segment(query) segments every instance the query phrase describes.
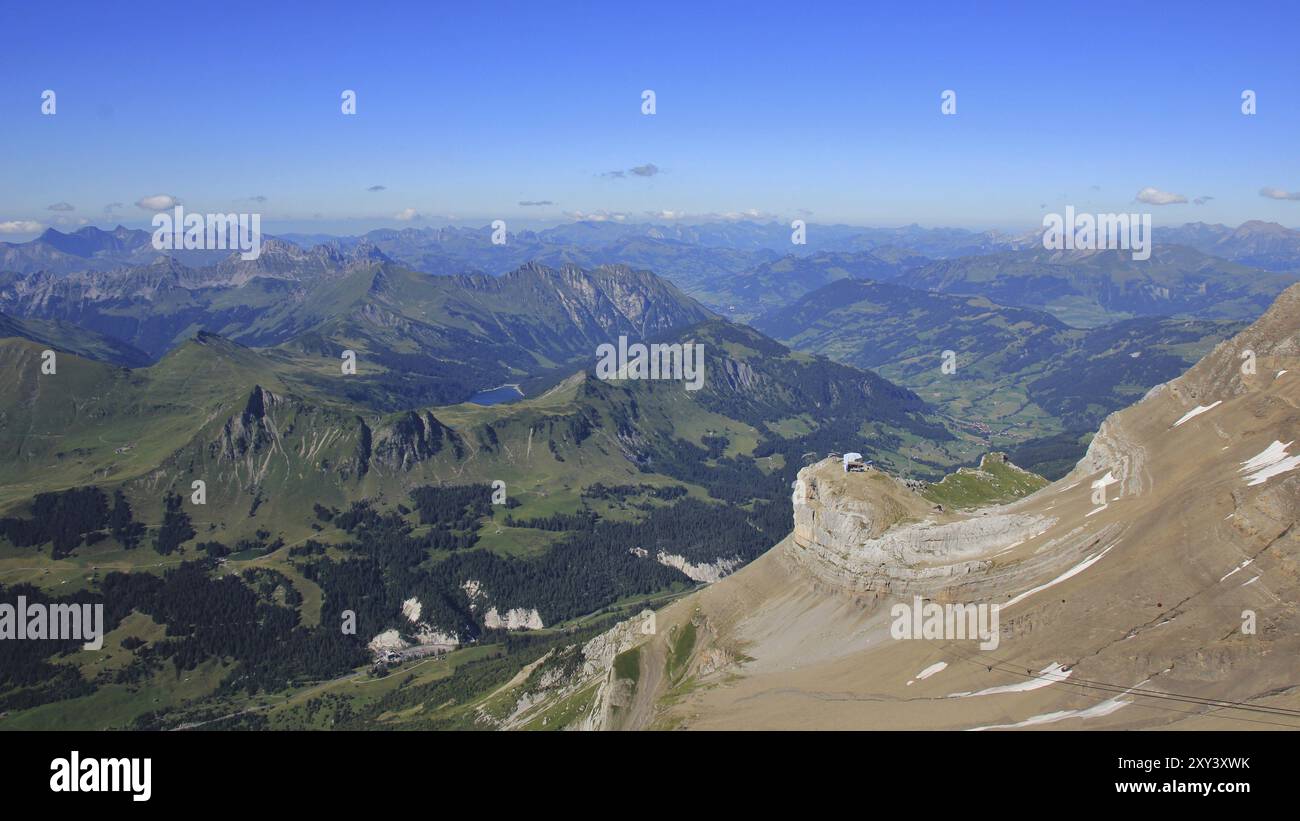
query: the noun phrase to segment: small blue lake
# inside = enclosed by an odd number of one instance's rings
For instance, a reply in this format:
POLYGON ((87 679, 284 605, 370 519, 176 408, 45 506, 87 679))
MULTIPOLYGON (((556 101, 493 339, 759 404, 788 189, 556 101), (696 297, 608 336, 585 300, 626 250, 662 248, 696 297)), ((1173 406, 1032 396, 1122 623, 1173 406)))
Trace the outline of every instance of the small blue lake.
POLYGON ((469 398, 468 402, 487 406, 510 403, 523 398, 523 394, 517 385, 503 385, 496 388, 480 392, 469 398))

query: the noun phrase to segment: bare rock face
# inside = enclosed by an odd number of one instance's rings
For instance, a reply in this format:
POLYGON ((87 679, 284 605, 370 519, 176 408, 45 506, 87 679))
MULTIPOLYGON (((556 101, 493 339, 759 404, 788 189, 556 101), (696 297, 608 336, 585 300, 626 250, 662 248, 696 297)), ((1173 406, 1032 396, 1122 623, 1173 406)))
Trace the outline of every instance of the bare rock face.
POLYGON ((657 560, 660 564, 676 568, 693 581, 712 583, 717 581, 734 571, 742 562, 739 557, 731 558, 720 558, 710 563, 692 563, 683 556, 663 553, 661 550, 657 555, 657 560))
POLYGON ((492 607, 484 614, 484 625, 490 629, 524 630, 533 629, 542 629, 544 625, 537 609, 511 608, 503 615, 499 613, 496 607, 492 607))
POLYGON ((1118 492, 1120 496, 1134 495, 1142 492, 1150 486, 1150 478, 1146 470, 1147 452, 1141 440, 1134 437, 1120 421, 1114 415, 1104 421, 1090 444, 1084 457, 1069 476, 1073 480, 1107 471, 1119 484, 1118 492))
POLYGON ((759 378, 747 362, 726 357, 722 361, 722 376, 730 390, 738 392, 749 392, 754 390, 759 378))
POLYGON ((618 678, 614 670, 615 660, 620 654, 645 641, 646 636, 641 629, 642 619, 638 617, 618 624, 582 644, 556 648, 525 668, 507 688, 509 695, 515 699, 509 714, 499 721, 484 717, 484 721, 503 729, 517 729, 531 725, 553 729, 600 730, 612 728, 614 715, 629 704, 635 688, 631 681, 618 678), (583 705, 576 713, 568 709, 574 699, 583 705))
POLYGON ((254 386, 241 415, 231 417, 223 428, 219 446, 221 457, 230 461, 236 461, 251 453, 255 453, 277 441, 278 435, 273 417, 269 412, 281 403, 281 398, 259 386, 254 386))
POLYGON ((644 638, 641 629, 641 618, 622 621, 609 630, 594 637, 583 645, 582 654, 584 661, 583 671, 585 676, 601 674, 613 667, 614 660, 619 654, 641 642, 644 638))
POLYGON ((442 448, 445 442, 457 435, 429 412, 419 413, 409 411, 400 415, 390 424, 376 430, 373 436, 373 463, 395 470, 409 471, 418 464, 435 456, 442 448))
POLYGON ((658 279, 648 272, 634 270, 624 265, 603 265, 588 271, 570 263, 553 269, 537 262, 529 262, 514 271, 499 276, 477 275, 458 278, 459 286, 468 290, 491 294, 512 291, 562 311, 570 324, 588 339, 607 340, 622 334, 643 339, 710 318, 707 309, 680 293, 674 286, 658 279))

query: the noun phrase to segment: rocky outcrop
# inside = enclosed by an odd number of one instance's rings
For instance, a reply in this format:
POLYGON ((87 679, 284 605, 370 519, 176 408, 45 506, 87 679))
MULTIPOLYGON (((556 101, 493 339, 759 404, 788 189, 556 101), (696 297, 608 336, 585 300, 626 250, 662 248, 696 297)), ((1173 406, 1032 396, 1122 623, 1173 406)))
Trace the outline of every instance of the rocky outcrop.
MULTIPOLYGON (((622 622, 588 641, 580 648, 581 668, 569 671, 563 678, 552 679, 550 687, 561 697, 595 685, 590 707, 566 728, 575 730, 602 730, 610 728, 615 708, 625 707, 629 699, 632 685, 629 681, 618 679, 614 667, 615 660, 619 655, 644 642, 646 636, 642 629, 643 617, 622 622)), ((557 703, 559 699, 552 695, 549 703, 557 703)), ((543 699, 535 699, 535 703, 540 703, 543 699)))
POLYGON ((499 613, 497 608, 493 605, 484 615, 484 625, 489 629, 504 629, 513 631, 535 629, 542 629, 544 625, 537 609, 511 608, 503 615, 499 613))
POLYGON ((470 579, 462 583, 461 588, 464 592, 468 600, 468 605, 471 612, 475 612, 481 600, 487 598, 483 592, 481 581, 470 579))
POLYGON ((711 583, 718 581, 732 572, 744 562, 739 557, 727 558, 720 558, 710 563, 692 563, 682 556, 667 554, 661 551, 657 555, 657 561, 661 564, 677 569, 693 581, 711 583))
POLYGON ((582 648, 582 655, 584 660, 583 673, 588 676, 605 672, 613 666, 614 660, 618 655, 643 641, 645 637, 643 630, 644 616, 639 617, 621 622, 609 630, 589 640, 582 648))
POLYGON ((439 453, 446 442, 456 435, 452 429, 443 424, 429 412, 420 413, 408 411, 374 432, 372 451, 373 463, 393 470, 408 471, 439 453))
POLYGON ((431 652, 449 650, 459 646, 460 640, 454 631, 445 631, 421 619, 423 607, 418 597, 410 597, 402 603, 401 612, 409 623, 409 629, 403 630, 391 628, 375 636, 366 646, 379 657, 386 657, 388 653, 397 653, 405 657, 416 657, 427 655, 431 652))
POLYGON ((236 461, 251 453, 255 453, 275 442, 278 438, 273 419, 269 418, 269 411, 281 402, 281 398, 259 386, 254 387, 247 400, 242 413, 229 419, 223 428, 218 445, 221 459, 236 461))
MULTIPOLYGON (((993 560, 1002 551, 1028 541, 1051 529, 1057 520, 1053 516, 1025 510, 1023 503, 988 508, 973 514, 947 514, 933 506, 909 485, 876 470, 846 475, 836 460, 825 460, 800 471, 793 495, 794 526, 788 558, 819 584, 847 594, 903 595, 917 593, 928 597, 961 585, 971 596, 1005 583, 1010 572, 993 560)), ((1016 572, 1030 574, 1076 558, 1079 552, 1064 544, 1061 550, 1038 555, 1018 564, 1016 572)))

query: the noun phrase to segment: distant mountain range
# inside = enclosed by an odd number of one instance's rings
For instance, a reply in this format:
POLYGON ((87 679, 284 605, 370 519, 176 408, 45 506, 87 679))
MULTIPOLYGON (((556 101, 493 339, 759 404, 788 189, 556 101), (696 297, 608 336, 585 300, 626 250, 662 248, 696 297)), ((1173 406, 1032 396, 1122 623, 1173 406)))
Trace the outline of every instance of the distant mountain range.
MULTIPOLYGON (((1084 429, 1146 388, 1172 376, 1235 326, 1224 323, 1253 319, 1298 274, 1256 268, 1167 240, 1180 239, 1223 255, 1284 267, 1298 232, 1258 221, 1234 229, 1196 224, 1163 230, 1150 260, 1136 261, 1124 252, 1052 252, 1033 244, 1033 238, 945 229, 852 229, 842 226, 809 226, 818 241, 792 251, 784 225, 749 222, 668 226, 589 222, 511 234, 506 245, 493 245, 489 228, 383 230, 303 247, 285 238, 265 238, 260 258, 247 261, 223 252, 156 253, 143 230, 47 232, 38 239, 0 249, 15 270, 0 275, 0 310, 16 321, 56 323, 13 334, 121 364, 139 364, 141 351, 155 360, 199 331, 214 333, 278 357, 296 390, 327 396, 337 388, 331 376, 343 351, 356 351, 361 368, 347 388, 349 400, 382 411, 458 401, 507 382, 538 390, 590 359, 596 346, 623 336, 640 340, 672 332, 721 313, 797 346, 860 367, 873 368, 921 392, 973 430, 997 434, 1006 449, 1084 429), (955 350, 965 366, 956 379, 936 380, 926 357, 955 350), (1135 320, 1097 333, 1075 330, 1135 320), (817 250, 818 244, 836 244, 861 250, 817 250)), ((1051 473, 1063 464, 1058 453, 1051 468, 1031 459, 1029 466, 1051 473)))
POLYGON ((1235 228, 1219 224, 1191 223, 1176 227, 1156 229, 1155 236, 1157 242, 1186 245, 1204 253, 1271 271, 1300 272, 1300 231, 1289 229, 1275 223, 1251 220, 1235 228))
MULTIPOLYGON (((595 222, 513 234, 504 246, 492 245, 489 229, 407 229, 332 240, 305 248, 284 238, 266 238, 260 258, 248 261, 224 252, 189 252, 196 265, 151 250, 146 231, 86 229, 68 235, 50 230, 36 241, 3 247, 11 258, 83 269, 0 273, 0 309, 15 320, 56 322, 36 337, 71 351, 137 365, 141 351, 154 360, 202 330, 277 356, 297 390, 327 395, 336 388, 330 377, 344 349, 357 352, 362 368, 347 388, 350 400, 383 411, 458 401, 506 382, 521 382, 536 391, 590 358, 596 345, 624 336, 645 340, 722 313, 795 345, 859 367, 874 368, 926 394, 968 425, 976 423, 1005 436, 1004 447, 1093 427, 1101 415, 1172 375, 1236 326, 1224 323, 1252 319, 1297 274, 1249 267, 1184 246, 1157 242, 1151 260, 1136 261, 1123 252, 1051 252, 1002 235, 930 229, 818 229, 824 239, 873 250, 787 252, 777 222, 658 227, 595 222), (935 381, 925 358, 952 348, 966 366, 959 378, 935 381), (937 259, 917 253, 913 245, 941 254, 978 247, 979 255, 937 259), (1143 355, 1133 359, 1103 343, 1122 338, 1143 355), (1068 326, 1092 327, 1135 320, 1092 334, 1068 326), (1080 370, 1073 385, 1051 376, 1080 370), (676 285, 647 272, 666 268, 676 285), (73 326, 96 338, 74 339, 73 326)), ((1290 230, 1263 222, 1238 227, 1188 225, 1172 234, 1241 258, 1285 257, 1290 230)))
POLYGON ((1004 304, 1045 309, 1072 324, 1093 325, 1134 316, 1180 315, 1216 319, 1248 319, 1259 315, 1283 289, 1300 278, 1300 273, 1275 273, 1212 257, 1186 246, 1156 244, 1149 260, 1134 260, 1128 251, 1049 251, 1042 248, 939 261, 909 272, 901 282, 912 287, 954 294, 980 295, 1004 304))
MULTIPOLYGON (((1300 272, 1300 231, 1253 220, 1235 228, 1197 223, 1156 230, 1155 260, 1140 264, 1117 252, 1046 252, 1037 229, 1016 234, 911 226, 888 229, 809 224, 804 245, 792 245, 790 225, 781 222, 723 221, 695 224, 630 223, 610 220, 579 222, 544 229, 508 232, 505 244, 493 244, 491 227, 379 229, 357 237, 291 234, 277 237, 281 272, 301 263, 292 254, 341 257, 379 254, 410 269, 438 275, 485 273, 498 276, 533 261, 557 268, 569 263, 585 269, 618 263, 654 271, 719 313, 743 320, 780 306, 840 276, 891 280, 914 268, 922 271, 906 283, 915 287, 984 295, 1002 303, 1046 307, 1074 324, 1095 324, 1131 316, 1203 312, 1216 303, 1223 318, 1250 318, 1300 272), (1255 270, 1273 272, 1252 289, 1242 286, 1255 270)), ((64 275, 148 265, 167 255, 190 268, 215 268, 226 262, 229 253, 216 251, 154 251, 149 232, 118 227, 109 232, 89 226, 67 234, 51 229, 27 243, 0 243, 0 273, 64 275)))
POLYGON ((0 313, 0 339, 9 338, 25 339, 59 352, 72 353, 85 358, 130 367, 139 367, 149 364, 150 358, 147 353, 119 340, 67 323, 50 320, 28 319, 19 319, 0 313))
POLYGON ((215 264, 229 252, 184 250, 163 252, 152 247, 152 232, 118 226, 108 232, 95 226, 87 226, 70 233, 64 233, 52 228, 48 229, 37 238, 25 243, 0 242, 0 272, 25 273, 43 272, 58 274, 111 269, 124 266, 148 264, 161 256, 170 255, 191 265, 215 264))
POLYGON ((866 279, 887 280, 902 276, 905 270, 931 262, 927 258, 884 247, 883 255, 873 252, 819 252, 808 256, 786 255, 743 272, 711 277, 700 282, 695 295, 707 304, 717 305, 721 313, 737 320, 747 321, 763 313, 789 305, 810 292, 841 279, 866 279))
POLYGON ((699 322, 713 315, 667 282, 651 274, 613 265, 586 271, 569 264, 556 270, 533 262, 503 276, 432 276, 403 268, 367 242, 346 249, 323 244, 306 251, 290 243, 268 239, 258 260, 242 261, 236 255, 208 268, 188 268, 173 258, 159 257, 149 265, 65 275, 41 274, 0 276, 0 310, 17 317, 63 321, 119 340, 156 358, 201 330, 259 347, 279 346, 281 357, 298 362, 303 385, 317 380, 316 373, 337 367, 342 350, 356 350, 361 363, 352 394, 382 408, 459 401, 482 389, 535 376, 592 357, 596 346, 624 335, 637 340, 699 322))

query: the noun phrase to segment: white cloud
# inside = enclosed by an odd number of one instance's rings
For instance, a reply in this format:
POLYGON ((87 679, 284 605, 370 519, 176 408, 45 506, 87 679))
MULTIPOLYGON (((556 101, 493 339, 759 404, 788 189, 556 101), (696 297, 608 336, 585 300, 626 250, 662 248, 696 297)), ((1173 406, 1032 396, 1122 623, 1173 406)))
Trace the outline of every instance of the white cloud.
POLYGON ((1264 187, 1259 191, 1260 196, 1267 198, 1279 200, 1300 200, 1300 192, 1290 192, 1274 187, 1264 187))
POLYGON ((28 220, 16 220, 14 221, 0 222, 0 234, 14 234, 35 233, 41 231, 44 226, 40 223, 28 220))
POLYGON ((576 221, 588 221, 599 222, 610 221, 621 222, 626 220, 628 215, 624 213, 612 212, 601 210, 590 212, 575 211, 565 212, 565 216, 576 221))
POLYGON ((776 215, 750 208, 742 211, 723 212, 715 215, 719 219, 729 221, 746 221, 751 220, 776 219, 776 215))
POLYGON ((421 220, 422 216, 413 208, 408 207, 394 215, 394 219, 401 221, 410 221, 421 220))
POLYGON ((136 201, 136 205, 142 209, 153 211, 162 211, 169 210, 181 204, 180 200, 171 195, 165 194, 158 194, 150 196, 144 197, 136 201))
POLYGON ((68 212, 75 210, 75 206, 65 201, 61 201, 48 206, 47 210, 53 211, 68 212))
MULTIPOLYGON (((752 208, 738 211, 697 213, 691 213, 675 210, 648 211, 644 213, 650 218, 671 221, 714 222, 723 221, 727 222, 748 221, 771 221, 780 219, 778 215, 752 208)), ((808 214, 812 212, 802 212, 808 214)))
POLYGON ((1153 187, 1148 186, 1139 191, 1136 197, 1137 201, 1147 204, 1154 205, 1182 204, 1187 202, 1187 198, 1180 194, 1161 191, 1153 187))

